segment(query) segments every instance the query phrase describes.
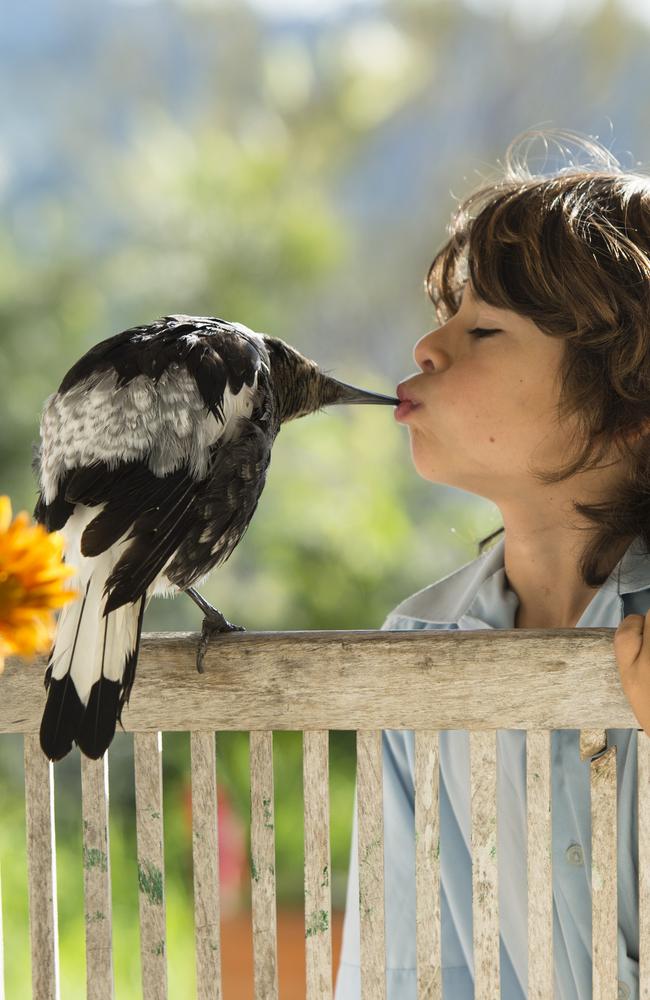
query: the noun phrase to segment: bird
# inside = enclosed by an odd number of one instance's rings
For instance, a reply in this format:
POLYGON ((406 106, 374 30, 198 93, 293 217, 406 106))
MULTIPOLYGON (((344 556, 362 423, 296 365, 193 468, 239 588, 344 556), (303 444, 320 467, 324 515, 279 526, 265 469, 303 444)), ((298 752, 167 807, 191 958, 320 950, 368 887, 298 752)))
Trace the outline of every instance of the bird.
POLYGON ((228 559, 246 531, 263 491, 273 443, 283 424, 334 404, 399 404, 399 399, 340 382, 282 339, 221 318, 177 314, 135 326, 95 344, 72 365, 58 387, 43 403, 38 440, 33 446, 32 468, 38 483, 34 520, 64 537, 64 560, 77 570, 68 582, 79 594, 60 611, 45 671, 46 700, 40 727, 40 747, 51 761, 61 760, 76 746, 88 759, 100 759, 112 741, 134 683, 144 612, 152 597, 186 593, 205 614, 195 665, 202 674, 205 649, 214 633, 246 630, 228 620, 196 590, 215 567, 228 559))

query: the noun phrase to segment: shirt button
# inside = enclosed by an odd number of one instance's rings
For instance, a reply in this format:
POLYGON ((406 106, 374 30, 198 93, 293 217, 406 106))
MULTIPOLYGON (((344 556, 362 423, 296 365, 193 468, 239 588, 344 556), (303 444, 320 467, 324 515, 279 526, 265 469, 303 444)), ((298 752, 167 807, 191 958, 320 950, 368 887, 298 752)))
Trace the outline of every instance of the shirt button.
POLYGON ((582 865, 584 862, 584 858, 583 851, 580 845, 576 844, 571 844, 567 849, 565 853, 565 857, 570 864, 577 865, 582 865))
POLYGON ((628 1000, 631 995, 630 987, 625 982, 618 980, 617 1000, 628 1000))

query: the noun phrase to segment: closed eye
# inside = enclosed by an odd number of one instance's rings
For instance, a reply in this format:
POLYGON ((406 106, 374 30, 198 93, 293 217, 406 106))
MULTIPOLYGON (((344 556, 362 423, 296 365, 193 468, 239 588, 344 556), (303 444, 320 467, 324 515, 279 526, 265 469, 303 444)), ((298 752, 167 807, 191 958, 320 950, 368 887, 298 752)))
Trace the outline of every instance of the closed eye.
POLYGON ((498 328, 492 329, 481 328, 477 327, 469 331, 470 335, 476 337, 476 339, 480 339, 494 334, 502 331, 498 328))

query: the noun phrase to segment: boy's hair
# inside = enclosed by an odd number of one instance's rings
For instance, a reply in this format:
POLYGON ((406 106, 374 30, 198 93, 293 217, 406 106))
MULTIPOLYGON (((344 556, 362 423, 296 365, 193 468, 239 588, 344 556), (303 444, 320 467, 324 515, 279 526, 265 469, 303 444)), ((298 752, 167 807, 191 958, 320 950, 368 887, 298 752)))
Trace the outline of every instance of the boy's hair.
MULTIPOLYGON (((650 175, 625 171, 613 155, 597 141, 566 130, 526 130, 508 146, 503 174, 472 191, 457 207, 447 228, 450 237, 432 261, 424 284, 441 325, 457 312, 468 276, 476 293, 487 303, 527 316, 546 334, 565 341, 557 420, 576 414, 579 421, 577 452, 560 470, 533 473, 545 484, 566 480, 579 471, 597 466, 613 445, 631 459, 631 472, 608 500, 595 504, 572 503, 575 510, 593 523, 593 538, 580 563, 581 577, 590 588, 600 586, 609 574, 608 555, 639 534, 650 551, 650 434, 643 436, 644 421, 650 421, 650 175), (517 152, 518 144, 538 136, 569 139, 588 152, 588 163, 576 167, 573 163, 550 174, 533 174, 517 152), (634 440, 624 437, 634 430, 640 434, 634 440)), ((503 527, 480 541, 479 550, 503 531, 503 527)))

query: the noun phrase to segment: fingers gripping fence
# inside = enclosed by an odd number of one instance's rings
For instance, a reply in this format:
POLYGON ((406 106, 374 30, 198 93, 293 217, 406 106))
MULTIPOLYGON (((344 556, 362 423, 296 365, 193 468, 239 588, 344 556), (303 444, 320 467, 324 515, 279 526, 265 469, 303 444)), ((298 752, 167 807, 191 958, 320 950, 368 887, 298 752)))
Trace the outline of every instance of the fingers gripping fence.
MULTIPOLYGON (((639 728, 619 683, 612 642, 613 628, 453 632, 341 632, 237 633, 223 636, 209 647, 202 676, 195 670, 196 635, 164 633, 143 635, 136 683, 123 722, 133 732, 143 1000, 167 998, 162 792, 161 731, 191 731, 192 830, 197 990, 199 1000, 222 998, 215 731, 244 730, 250 733, 251 877, 255 997, 263 1000, 278 998, 272 730, 303 730, 306 1000, 332 997, 328 734, 331 729, 356 730, 361 969, 362 1000, 385 998, 384 854, 382 784, 382 728, 415 730, 416 940, 418 998, 442 998, 439 841, 439 729, 469 729, 471 765, 471 833, 475 994, 477 1000, 493 1000, 500 992, 497 850, 496 729, 527 730, 528 914, 529 998, 553 999, 553 924, 551 854, 551 730, 563 728, 581 729, 580 757, 591 761, 593 997, 608 1000, 617 994, 617 819, 616 746, 605 750, 605 728, 639 728)), ((54 768, 41 753, 37 735, 44 699, 42 662, 29 664, 13 659, 0 677, 0 732, 23 733, 33 998, 40 1000, 59 997, 56 878, 53 799, 54 768)), ((108 834, 108 751, 100 762, 81 758, 87 993, 89 1000, 113 998, 110 849, 108 834)), ((650 996, 650 738, 638 732, 640 997, 650 996)))

